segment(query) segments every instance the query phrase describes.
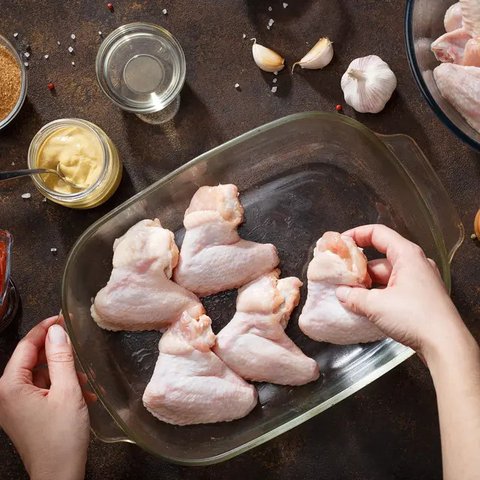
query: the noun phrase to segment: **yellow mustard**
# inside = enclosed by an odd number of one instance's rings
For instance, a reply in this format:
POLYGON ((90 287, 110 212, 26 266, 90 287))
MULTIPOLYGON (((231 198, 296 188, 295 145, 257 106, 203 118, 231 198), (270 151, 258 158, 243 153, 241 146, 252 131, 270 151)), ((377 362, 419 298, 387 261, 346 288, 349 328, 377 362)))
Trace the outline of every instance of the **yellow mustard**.
POLYGON ((82 187, 78 189, 66 183, 56 175, 52 174, 42 175, 42 179, 47 188, 59 193, 74 193, 88 188, 96 182, 101 174, 104 164, 104 151, 98 137, 91 131, 79 125, 58 128, 45 139, 39 149, 37 160, 37 168, 43 168, 56 169, 60 163, 60 170, 66 179, 82 187))

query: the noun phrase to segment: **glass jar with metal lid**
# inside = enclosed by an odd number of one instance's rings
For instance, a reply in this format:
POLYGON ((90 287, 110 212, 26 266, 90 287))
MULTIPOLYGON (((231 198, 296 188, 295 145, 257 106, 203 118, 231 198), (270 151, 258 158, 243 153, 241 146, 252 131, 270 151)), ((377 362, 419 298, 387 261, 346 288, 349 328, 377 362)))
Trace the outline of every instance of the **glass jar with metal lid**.
POLYGON ((186 72, 186 65, 184 53, 179 43, 172 34, 160 26, 146 23, 132 23, 120 27, 107 36, 100 47, 96 60, 96 71, 99 84, 106 95, 118 106, 124 110, 135 113, 143 120, 149 123, 162 123, 171 119, 176 113, 179 106, 180 92, 184 84, 186 72))
POLYGON ((103 203, 111 197, 119 185, 122 175, 122 167, 116 147, 103 130, 93 123, 80 119, 60 119, 49 123, 40 129, 31 142, 28 153, 28 167, 32 169, 37 168, 49 168, 56 169, 58 163, 74 182, 78 183, 80 177, 86 188, 73 188, 52 174, 44 174, 32 176, 35 186, 44 196, 54 202, 71 208, 82 209, 93 208, 103 203))

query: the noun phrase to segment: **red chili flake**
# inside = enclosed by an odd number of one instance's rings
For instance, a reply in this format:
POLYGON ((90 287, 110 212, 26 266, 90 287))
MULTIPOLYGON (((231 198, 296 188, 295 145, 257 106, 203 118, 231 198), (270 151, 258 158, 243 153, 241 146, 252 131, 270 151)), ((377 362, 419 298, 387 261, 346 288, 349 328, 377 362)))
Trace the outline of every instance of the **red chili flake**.
POLYGON ((49 82, 47 85, 48 89, 51 91, 55 90, 55 84, 53 82, 49 82))
POLYGON ((335 108, 337 112, 341 112, 343 109, 342 105, 338 104, 335 108))
POLYGON ((114 8, 113 3, 107 3, 107 7, 112 13, 114 10, 114 8))

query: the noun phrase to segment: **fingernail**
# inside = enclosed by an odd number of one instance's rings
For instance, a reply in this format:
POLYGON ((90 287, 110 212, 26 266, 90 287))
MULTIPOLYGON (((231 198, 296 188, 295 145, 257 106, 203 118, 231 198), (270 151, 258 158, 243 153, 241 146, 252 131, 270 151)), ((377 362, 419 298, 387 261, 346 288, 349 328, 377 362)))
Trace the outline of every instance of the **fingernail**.
POLYGON ((49 340, 52 344, 61 345, 66 344, 67 342, 67 336, 65 331, 60 325, 54 324, 49 328, 48 332, 49 340))
POLYGON ((342 302, 346 302, 351 291, 351 287, 345 286, 339 286, 336 290, 336 295, 338 299, 342 302))

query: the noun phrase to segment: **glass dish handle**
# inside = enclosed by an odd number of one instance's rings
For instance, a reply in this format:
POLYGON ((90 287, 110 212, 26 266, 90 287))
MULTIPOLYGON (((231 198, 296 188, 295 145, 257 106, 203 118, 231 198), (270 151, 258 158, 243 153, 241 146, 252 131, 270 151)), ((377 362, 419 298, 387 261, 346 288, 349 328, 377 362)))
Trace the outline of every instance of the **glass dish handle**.
POLYGON ((94 435, 103 442, 110 443, 124 442, 135 443, 127 437, 123 430, 118 425, 100 401, 98 399, 97 401, 89 404, 88 407, 90 419, 91 429, 94 435))
POLYGON ((417 187, 437 221, 436 226, 442 234, 438 237, 443 239, 449 262, 451 262, 456 252, 464 240, 465 232, 463 224, 448 194, 427 158, 414 140, 406 135, 386 135, 376 134, 400 161, 410 179, 417 187))

